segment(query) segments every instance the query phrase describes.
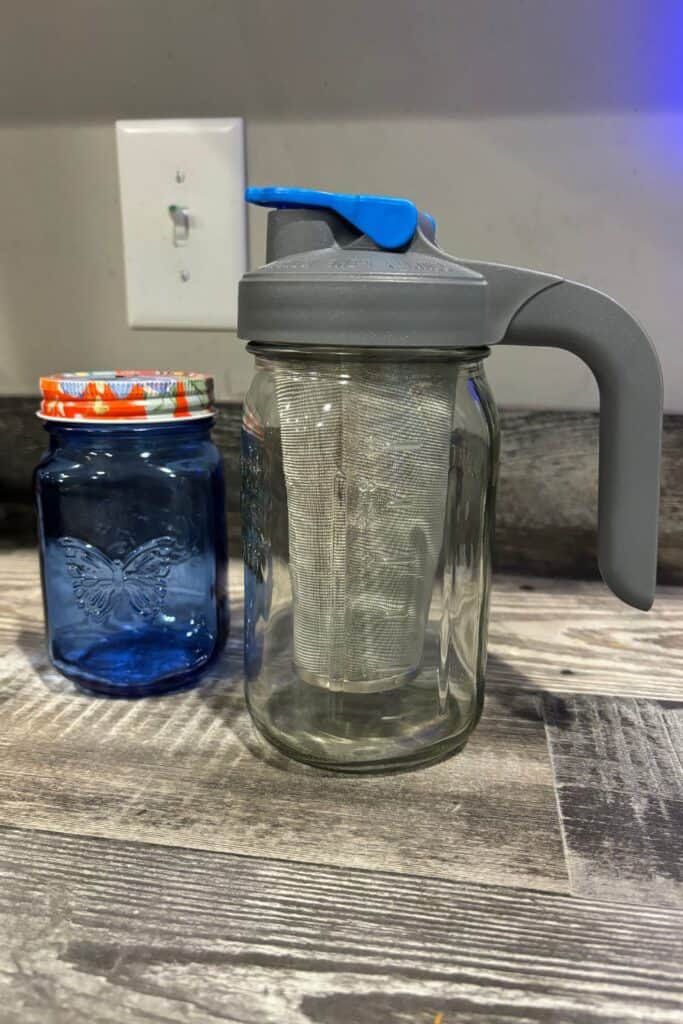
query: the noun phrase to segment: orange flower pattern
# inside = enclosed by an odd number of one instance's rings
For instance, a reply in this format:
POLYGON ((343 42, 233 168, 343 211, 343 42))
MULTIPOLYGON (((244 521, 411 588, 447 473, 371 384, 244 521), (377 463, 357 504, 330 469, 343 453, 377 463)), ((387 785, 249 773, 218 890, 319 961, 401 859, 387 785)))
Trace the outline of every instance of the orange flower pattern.
POLYGON ((120 370, 89 373, 68 373, 40 378, 42 401, 39 415, 47 419, 126 422, 153 419, 195 418, 212 415, 214 411, 212 378, 202 374, 177 371, 124 371, 120 370))

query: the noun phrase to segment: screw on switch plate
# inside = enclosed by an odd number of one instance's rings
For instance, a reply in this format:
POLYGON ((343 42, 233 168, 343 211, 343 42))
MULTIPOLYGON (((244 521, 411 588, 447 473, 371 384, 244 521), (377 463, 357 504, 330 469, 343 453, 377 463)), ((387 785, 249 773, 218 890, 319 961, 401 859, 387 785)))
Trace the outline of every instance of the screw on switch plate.
POLYGON ((246 268, 246 207, 244 201, 244 127, 241 118, 211 118, 194 120, 127 121, 117 122, 116 129, 129 324, 134 328, 235 329, 237 324, 237 285, 246 268))

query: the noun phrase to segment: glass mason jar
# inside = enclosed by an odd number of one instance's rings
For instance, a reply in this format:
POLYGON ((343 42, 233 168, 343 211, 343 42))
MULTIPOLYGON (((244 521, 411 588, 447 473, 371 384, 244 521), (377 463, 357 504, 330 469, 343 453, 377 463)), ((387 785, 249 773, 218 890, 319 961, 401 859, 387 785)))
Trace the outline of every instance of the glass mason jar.
POLYGON ((319 767, 347 771, 393 770, 435 762, 461 748, 477 723, 483 703, 491 549, 498 456, 498 420, 482 365, 489 349, 443 350, 285 347, 251 343, 257 370, 245 400, 242 439, 242 512, 245 567, 245 662, 247 703, 255 725, 272 744, 290 756, 319 767))
POLYGON ((130 373, 105 375, 65 375, 40 381, 45 398, 41 408, 49 438, 49 448, 36 470, 35 478, 44 601, 50 658, 55 667, 89 691, 118 696, 134 697, 165 692, 192 684, 220 652, 226 640, 229 620, 226 587, 227 547, 221 455, 209 436, 214 421, 209 380, 198 375, 182 375, 187 392, 189 380, 198 390, 194 404, 171 393, 181 375, 157 374, 134 375, 147 397, 123 402, 119 395, 130 396, 130 373), (136 406, 143 408, 144 418, 137 418, 136 406), (163 382, 171 378, 170 392, 163 382))

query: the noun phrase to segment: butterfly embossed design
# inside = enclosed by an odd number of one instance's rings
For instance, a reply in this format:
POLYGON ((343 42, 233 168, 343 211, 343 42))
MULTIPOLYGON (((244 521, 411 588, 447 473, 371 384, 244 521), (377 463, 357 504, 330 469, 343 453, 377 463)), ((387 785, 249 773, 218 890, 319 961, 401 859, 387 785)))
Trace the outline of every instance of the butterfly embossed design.
POLYGON ((134 550, 123 560, 111 560, 96 547, 77 538, 68 537, 60 539, 59 543, 65 554, 69 574, 78 606, 90 617, 104 619, 122 598, 126 599, 135 612, 146 618, 151 618, 161 610, 167 591, 167 576, 177 560, 177 545, 172 538, 166 536, 146 542, 134 550))

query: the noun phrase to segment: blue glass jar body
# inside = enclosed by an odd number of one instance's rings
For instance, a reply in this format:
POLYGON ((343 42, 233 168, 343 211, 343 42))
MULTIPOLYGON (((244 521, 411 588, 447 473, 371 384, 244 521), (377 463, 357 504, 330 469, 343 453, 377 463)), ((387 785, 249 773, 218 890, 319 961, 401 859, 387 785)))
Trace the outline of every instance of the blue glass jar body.
POLYGON ((221 455, 209 436, 214 417, 138 425, 46 423, 51 445, 34 473, 44 600, 50 659, 60 671, 90 691, 129 697, 165 692, 193 684, 224 647, 229 623, 226 583, 227 547, 221 455))

